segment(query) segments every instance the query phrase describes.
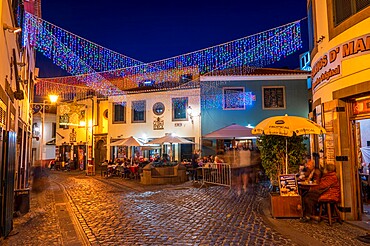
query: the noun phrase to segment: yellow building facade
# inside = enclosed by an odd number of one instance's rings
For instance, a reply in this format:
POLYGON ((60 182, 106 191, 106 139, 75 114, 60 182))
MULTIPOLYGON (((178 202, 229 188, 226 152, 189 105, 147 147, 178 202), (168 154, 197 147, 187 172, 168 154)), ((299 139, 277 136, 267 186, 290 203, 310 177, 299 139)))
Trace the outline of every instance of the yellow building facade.
POLYGON ((316 121, 324 126, 327 131, 326 135, 317 139, 316 150, 320 155, 320 165, 324 166, 331 163, 336 165, 341 184, 342 198, 340 208, 345 220, 361 220, 367 199, 360 174, 364 165, 369 165, 370 160, 367 159, 366 154, 370 145, 370 35, 370 1, 309 0, 307 6, 310 37, 311 62, 312 72, 311 76, 312 82, 312 116, 316 121))

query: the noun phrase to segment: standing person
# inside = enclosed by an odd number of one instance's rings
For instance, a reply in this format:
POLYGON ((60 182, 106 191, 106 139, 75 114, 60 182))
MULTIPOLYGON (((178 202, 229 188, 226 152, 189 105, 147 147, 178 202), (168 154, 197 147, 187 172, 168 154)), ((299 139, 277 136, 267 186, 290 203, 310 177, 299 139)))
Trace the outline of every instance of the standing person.
POLYGON ((247 187, 249 182, 249 178, 251 167, 250 169, 251 161, 251 152, 249 148, 248 148, 244 150, 242 146, 243 145, 238 145, 238 148, 236 152, 237 157, 236 159, 237 161, 233 163, 234 174, 236 181, 237 190, 237 194, 240 196, 241 192, 242 187, 244 192, 247 192, 247 187))
POLYGON ((193 181, 197 181, 198 179, 197 173, 197 169, 199 166, 198 162, 199 156, 200 151, 199 150, 195 150, 192 156, 192 159, 191 164, 193 169, 192 174, 192 179, 193 181))

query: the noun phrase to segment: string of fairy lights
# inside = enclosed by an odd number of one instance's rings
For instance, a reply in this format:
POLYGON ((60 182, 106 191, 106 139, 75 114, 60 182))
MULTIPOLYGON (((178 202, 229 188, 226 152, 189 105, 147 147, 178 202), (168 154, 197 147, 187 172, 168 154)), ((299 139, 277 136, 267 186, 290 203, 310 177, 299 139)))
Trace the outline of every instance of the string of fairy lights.
MULTIPOLYGON (((57 91, 61 92, 61 86, 69 85, 63 88, 61 97, 65 99, 70 100, 76 96, 83 97, 94 92, 101 96, 107 97, 117 95, 126 95, 128 90, 136 88, 144 83, 150 83, 156 90, 174 89, 174 82, 178 82, 181 76, 190 74, 191 78, 182 83, 176 83, 181 87, 199 87, 199 76, 230 74, 232 70, 235 76, 248 74, 255 68, 263 67, 273 63, 293 53, 302 47, 300 24, 300 20, 262 32, 208 48, 153 62, 145 63, 118 53, 89 41, 29 13, 25 13, 23 44, 30 45, 50 59, 58 66, 70 73, 72 76, 42 79, 38 79, 36 86, 36 95, 44 95, 57 91)), ((215 93, 219 93, 216 89, 215 93)))

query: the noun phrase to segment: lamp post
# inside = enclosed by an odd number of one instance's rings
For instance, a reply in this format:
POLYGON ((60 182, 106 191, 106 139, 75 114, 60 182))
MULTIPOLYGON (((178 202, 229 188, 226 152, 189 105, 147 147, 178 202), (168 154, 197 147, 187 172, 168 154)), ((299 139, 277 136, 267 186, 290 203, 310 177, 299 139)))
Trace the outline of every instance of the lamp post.
POLYGON ((43 102, 41 103, 31 103, 32 110, 37 111, 41 113, 41 135, 39 138, 39 160, 41 163, 42 165, 43 158, 42 153, 43 155, 43 145, 44 133, 45 113, 45 109, 47 106, 51 106, 55 104, 57 102, 58 98, 58 96, 56 95, 49 95, 49 99, 51 103, 47 103, 47 100, 43 100, 43 102))

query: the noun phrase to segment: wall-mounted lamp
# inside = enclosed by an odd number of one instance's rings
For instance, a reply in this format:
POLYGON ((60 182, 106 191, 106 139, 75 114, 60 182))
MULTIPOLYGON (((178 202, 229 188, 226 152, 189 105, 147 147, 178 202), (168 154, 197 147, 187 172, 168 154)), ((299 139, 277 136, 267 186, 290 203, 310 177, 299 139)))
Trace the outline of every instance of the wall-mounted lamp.
POLYGON ((326 36, 321 35, 317 41, 315 42, 318 44, 322 42, 325 37, 326 36))
POLYGON ((188 106, 187 110, 187 114, 188 114, 192 124, 194 124, 193 117, 193 110, 191 106, 188 106))
POLYGON ((49 99, 52 104, 56 103, 58 101, 59 95, 51 94, 50 96, 49 94, 49 99))
POLYGON ((34 123, 32 127, 33 128, 32 131, 33 137, 37 138, 40 137, 40 129, 37 123, 34 123))
POLYGON ((191 106, 188 106, 187 111, 187 113, 193 125, 194 121, 193 118, 195 117, 199 117, 200 120, 201 113, 199 112, 198 114, 194 114, 194 112, 191 106))
POLYGON ((13 27, 8 25, 4 23, 3 25, 3 29, 6 30, 11 33, 16 33, 21 32, 21 28, 19 27, 13 27))

